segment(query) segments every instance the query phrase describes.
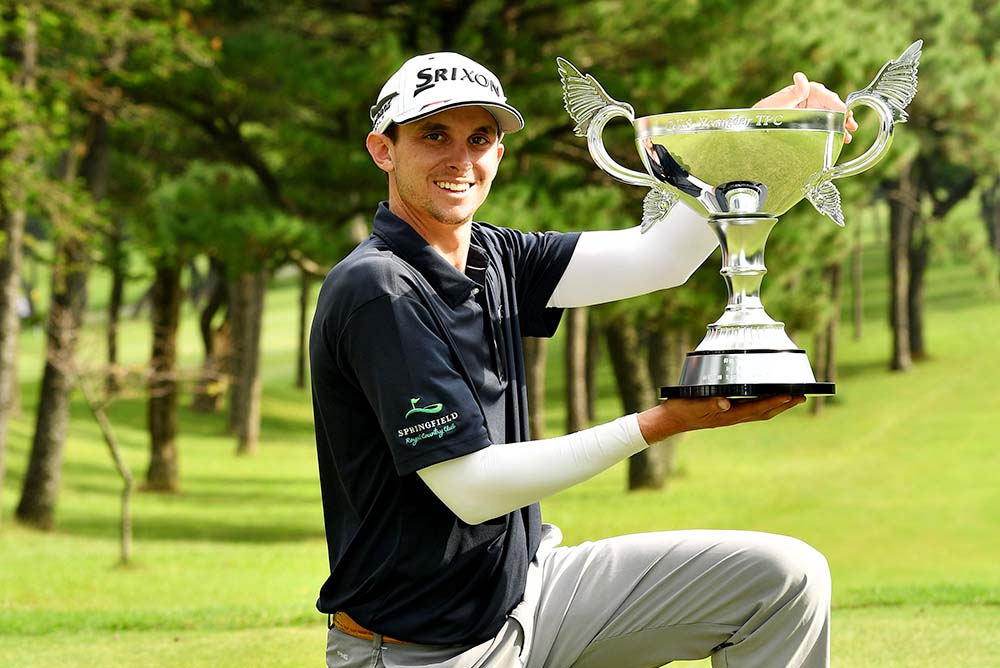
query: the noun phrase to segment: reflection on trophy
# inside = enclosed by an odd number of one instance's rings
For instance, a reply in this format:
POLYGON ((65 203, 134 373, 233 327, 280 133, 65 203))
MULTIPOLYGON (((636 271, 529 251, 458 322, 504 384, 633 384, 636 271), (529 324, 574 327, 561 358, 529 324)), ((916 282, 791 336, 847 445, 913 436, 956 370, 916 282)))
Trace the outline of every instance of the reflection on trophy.
POLYGON ((834 382, 817 382, 805 352, 786 335, 783 324, 766 314, 759 293, 765 272, 764 251, 767 238, 779 217, 804 197, 841 227, 844 223, 839 192, 832 181, 864 172, 879 162, 890 146, 894 124, 907 120, 905 109, 915 95, 922 42, 918 40, 882 68, 868 87, 846 97, 847 111, 862 105, 874 109, 880 120, 878 135, 870 148, 857 158, 837 166, 844 139, 845 112, 811 109, 734 109, 661 114, 635 119, 632 106, 612 99, 591 75, 584 75, 565 59, 557 58, 567 111, 576 123, 575 134, 587 137, 590 154, 601 169, 623 182, 650 188, 643 204, 643 232, 665 217, 678 198, 705 216, 721 242, 723 276, 729 289, 728 305, 695 350, 687 354, 679 384, 660 388, 660 399, 719 396, 736 398, 782 394, 834 395, 834 382), (634 125, 636 145, 647 174, 623 167, 609 156, 603 142, 603 130, 608 121, 622 115, 634 125))

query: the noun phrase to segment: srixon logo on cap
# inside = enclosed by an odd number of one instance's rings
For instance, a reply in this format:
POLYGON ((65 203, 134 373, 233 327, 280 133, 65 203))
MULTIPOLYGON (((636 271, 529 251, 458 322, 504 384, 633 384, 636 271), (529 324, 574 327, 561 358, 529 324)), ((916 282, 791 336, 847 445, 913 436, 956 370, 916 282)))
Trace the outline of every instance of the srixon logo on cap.
POLYGON ((413 96, 415 97, 422 92, 431 88, 441 81, 468 81, 473 82, 485 88, 489 88, 494 95, 501 97, 499 84, 489 77, 481 73, 464 68, 453 67, 454 68, 425 68, 417 72, 417 77, 421 82, 416 86, 413 96))

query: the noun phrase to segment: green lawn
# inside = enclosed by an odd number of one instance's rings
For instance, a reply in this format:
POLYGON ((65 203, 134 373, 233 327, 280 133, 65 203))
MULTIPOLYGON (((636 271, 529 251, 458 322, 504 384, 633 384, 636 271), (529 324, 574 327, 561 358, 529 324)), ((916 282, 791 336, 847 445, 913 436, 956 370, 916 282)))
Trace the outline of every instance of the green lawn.
MULTIPOLYGON (((994 352, 1000 325, 1000 300, 986 292, 975 268, 959 260, 933 269, 928 286, 928 360, 906 374, 888 374, 882 255, 870 252, 864 339, 854 342, 844 326, 837 399, 817 418, 803 407, 772 422, 688 435, 678 454, 680 473, 664 492, 625 494, 622 465, 543 503, 545 519, 559 524, 570 542, 635 531, 703 527, 763 530, 800 536, 828 555, 834 578, 834 660, 837 667, 998 666, 994 648, 1000 641, 1000 450, 996 419, 1000 398, 1000 357, 994 352)), ((295 297, 292 281, 278 280, 269 298, 266 324, 265 395, 260 454, 236 458, 234 441, 223 433, 225 418, 182 411, 181 456, 182 493, 172 495, 137 494, 135 501, 135 564, 116 567, 119 483, 95 425, 83 405, 74 404, 56 531, 44 535, 14 525, 11 518, 26 460, 43 338, 37 330, 24 333, 21 368, 25 416, 13 422, 0 533, 0 666, 322 666, 326 619, 312 607, 327 566, 307 393, 293 388, 295 297)), ((138 394, 115 403, 111 415, 133 471, 141 478, 147 458, 143 400, 138 394)), ((122 339, 127 359, 139 364, 149 352, 148 328, 136 320, 125 325, 122 339)), ((195 321, 188 317, 182 330, 182 364, 193 370, 200 361, 195 321)), ((618 412, 608 374, 603 375, 600 411, 605 419, 618 412)), ((101 331, 96 329, 85 336, 83 357, 97 363, 101 354, 101 331)), ((554 405, 549 416, 550 434, 558 431, 562 416, 554 405)), ((558 398, 559 381, 552 378, 551 403, 558 398)), ((559 361, 558 338, 549 360, 559 361)))

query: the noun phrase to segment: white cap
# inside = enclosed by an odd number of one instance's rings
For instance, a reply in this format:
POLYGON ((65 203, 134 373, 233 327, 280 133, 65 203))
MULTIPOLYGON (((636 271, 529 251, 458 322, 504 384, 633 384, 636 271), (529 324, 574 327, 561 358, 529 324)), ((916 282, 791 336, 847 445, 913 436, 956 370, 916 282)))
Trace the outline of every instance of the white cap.
POLYGON ((483 66, 460 54, 448 52, 441 52, 417 56, 407 61, 384 85, 376 103, 370 110, 374 132, 382 133, 392 123, 403 124, 415 121, 447 109, 466 106, 481 106, 495 117, 501 132, 510 133, 522 129, 524 124, 521 114, 507 103, 499 79, 483 66))

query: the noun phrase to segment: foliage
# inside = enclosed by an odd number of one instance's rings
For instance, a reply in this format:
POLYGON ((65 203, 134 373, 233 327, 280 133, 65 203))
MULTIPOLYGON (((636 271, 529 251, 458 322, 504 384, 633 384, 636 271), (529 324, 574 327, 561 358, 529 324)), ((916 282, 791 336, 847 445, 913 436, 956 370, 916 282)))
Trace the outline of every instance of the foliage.
MULTIPOLYGON (((568 3, 557 0, 483 0, 473 3, 383 0, 366 2, 187 0, 42 0, 11 4, 4 30, 23 30, 23 11, 29 4, 39 11, 40 64, 36 87, 26 91, 10 84, 16 61, 4 53, 0 86, 0 158, 8 148, 18 125, 33 132, 32 154, 25 169, 0 159, 0 188, 27 187, 34 228, 84 235, 110 265, 137 251, 158 263, 183 263, 209 254, 225 260, 229 271, 279 269, 291 260, 317 274, 346 255, 386 190, 384 174, 372 166, 364 146, 370 108, 381 82, 407 58, 421 51, 458 50, 486 64, 500 76, 511 103, 525 113, 527 128, 504 139, 507 149, 499 178, 479 218, 527 230, 621 229, 638 223, 644 189, 619 184, 596 168, 564 109, 554 58, 562 55, 599 79, 613 97, 631 103, 639 116, 671 111, 745 106, 787 83, 797 69, 843 94, 864 87, 881 65, 917 37, 925 40, 920 91, 886 161, 868 173, 839 183, 850 225, 904 162, 918 161, 928 184, 922 206, 927 209, 970 178, 998 173, 994 110, 999 103, 996 35, 1000 26, 997 0, 933 0, 896 7, 872 0, 843 5, 799 0, 686 0, 568 3), (108 197, 97 207, 77 179, 59 179, 59 167, 85 155, 95 119, 109 122, 113 149, 108 197), (126 251, 104 235, 124 228, 126 251)), ((803 204, 784 216, 769 241, 763 297, 771 316, 785 322, 800 346, 833 315, 823 270, 844 259, 850 238, 803 204)), ((726 302, 714 257, 683 287, 603 308, 635 317, 646 327, 688 328, 697 338, 726 302)), ((927 230, 941 254, 962 245, 986 271, 990 266, 989 248, 963 229, 927 230)), ((606 130, 606 146, 622 164, 637 166, 631 127, 619 120, 606 130)), ((863 127, 845 159, 863 150, 874 137, 874 118, 859 112, 863 127)))
POLYGON ((299 246, 305 233, 305 226, 301 220, 274 207, 261 190, 255 177, 245 168, 196 161, 191 163, 183 174, 165 181, 151 194, 149 219, 143 225, 136 225, 136 235, 143 238, 154 262, 182 263, 204 253, 221 259, 233 274, 267 268, 273 269, 288 251, 299 246))

